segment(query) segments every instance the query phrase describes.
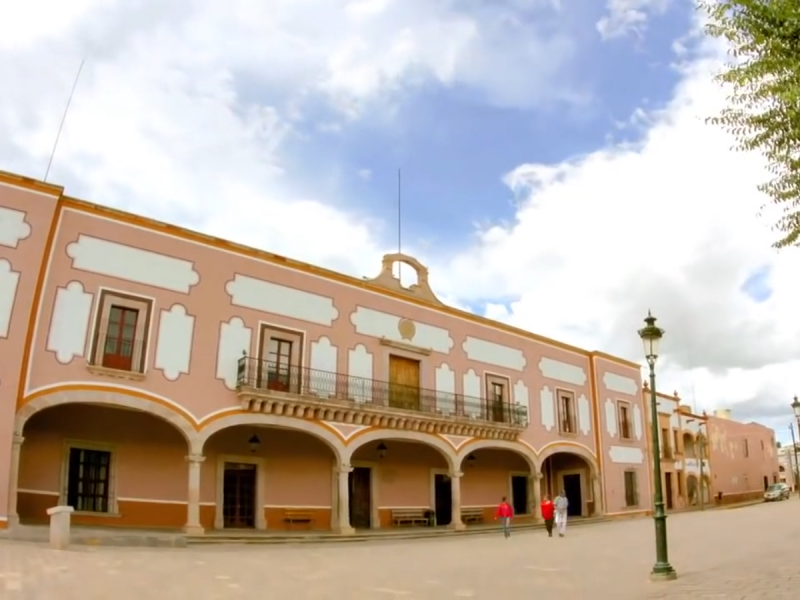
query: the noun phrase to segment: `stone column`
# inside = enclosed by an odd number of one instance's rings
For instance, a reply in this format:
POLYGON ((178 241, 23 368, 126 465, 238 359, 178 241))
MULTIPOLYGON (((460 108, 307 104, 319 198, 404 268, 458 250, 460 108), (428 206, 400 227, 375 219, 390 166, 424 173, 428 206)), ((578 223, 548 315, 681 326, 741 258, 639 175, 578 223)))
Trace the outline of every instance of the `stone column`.
POLYGON ((342 535, 352 535, 354 530, 350 522, 349 491, 349 475, 353 469, 349 464, 342 464, 337 468, 338 482, 338 496, 337 500, 338 512, 338 521, 337 532, 342 535))
POLYGON ((449 474, 451 482, 451 522, 450 527, 455 530, 461 530, 465 529, 465 525, 462 521, 461 514, 461 489, 460 482, 464 472, 453 472, 449 474))
POLYGON ((592 516, 600 516, 603 514, 602 501, 602 482, 600 478, 597 474, 593 474, 592 477, 593 494, 594 504, 594 510, 592 516))
POLYGON ((21 449, 24 439, 23 435, 15 434, 13 438, 12 450, 10 459, 10 463, 7 516, 9 529, 19 525, 19 516, 17 510, 19 468, 21 449))
POLYGON ((531 473, 528 479, 529 485, 529 496, 531 505, 530 510, 533 522, 539 521, 541 517, 539 509, 539 505, 541 504, 541 488, 542 474, 538 472, 531 473))
POLYGON ((206 456, 199 455, 191 455, 186 457, 189 467, 188 476, 187 521, 184 529, 187 534, 194 535, 200 535, 204 534, 204 529, 200 520, 200 498, 201 468, 206 456))

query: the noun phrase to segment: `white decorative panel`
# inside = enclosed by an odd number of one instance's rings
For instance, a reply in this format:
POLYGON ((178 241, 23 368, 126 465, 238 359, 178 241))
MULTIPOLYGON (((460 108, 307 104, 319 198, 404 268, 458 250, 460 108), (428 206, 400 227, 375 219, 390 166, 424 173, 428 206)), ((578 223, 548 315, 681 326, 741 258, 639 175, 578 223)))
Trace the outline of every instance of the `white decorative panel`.
POLYGON ((540 392, 541 423, 549 433, 556 425, 556 417, 555 400, 553 392, 545 385, 540 392))
POLYGON ((21 240, 26 239, 31 233, 31 227, 25 220, 26 213, 4 207, 0 207, 0 245, 13 248, 16 248, 21 240))
POLYGON ((227 323, 223 322, 220 326, 220 333, 217 352, 217 360, 216 377, 224 381, 227 388, 232 390, 236 388, 238 365, 239 359, 250 352, 252 330, 246 327, 244 321, 238 317, 232 317, 227 323))
POLYGON ((337 363, 338 354, 337 347, 333 345, 328 337, 322 336, 316 341, 311 343, 310 348, 310 367, 312 371, 310 378, 309 387, 310 391, 321 397, 328 398, 334 395, 336 391, 335 386, 335 378, 322 375, 315 377, 313 371, 318 371, 330 373, 334 373, 338 372, 337 363))
POLYGON ((168 310, 162 310, 160 314, 157 345, 154 364, 154 368, 162 370, 165 378, 171 381, 177 380, 183 374, 189 374, 195 317, 187 313, 187 309, 182 304, 175 304, 168 310))
POLYGON ((641 440, 643 435, 643 431, 642 412, 638 405, 634 405, 633 410, 633 419, 634 433, 637 440, 641 440))
POLYGON ((612 462, 616 464, 622 464, 641 465, 644 461, 644 454, 641 448, 624 446, 611 446, 609 450, 609 456, 612 462))
POLYGON ((482 398, 481 389, 481 378, 477 375, 473 369, 469 369, 463 376, 463 393, 465 397, 465 405, 464 410, 467 415, 476 418, 480 418, 481 406, 476 404, 476 399, 482 398))
POLYGON ((455 383, 455 372, 445 363, 443 363, 435 369, 435 385, 437 404, 437 409, 444 414, 451 415, 455 413, 456 406, 455 383))
POLYGON ((529 391, 523 380, 518 380, 514 387, 514 401, 517 405, 522 406, 526 409, 529 420, 530 418, 529 391))
POLYGON ((400 342, 404 342, 445 354, 449 353, 453 346, 454 342, 448 330, 368 308, 358 306, 355 312, 351 314, 350 319, 358 334, 400 342), (412 336, 404 338, 400 331, 400 320, 413 323, 412 336))
POLYGON ((47 340, 46 349, 55 353, 56 359, 63 364, 68 364, 76 357, 84 356, 87 336, 92 310, 93 294, 85 292, 82 284, 77 281, 72 281, 64 288, 57 289, 47 340))
POLYGON ((8 337, 11 321, 12 314, 15 302, 20 273, 13 270, 10 262, 5 259, 0 259, 0 338, 4 338, 8 337))
POLYGON ((539 363, 539 368, 542 375, 546 378, 564 382, 577 386, 581 386, 585 385, 587 377, 585 371, 580 367, 553 359, 547 358, 542 358, 539 363))
POLYGON ((617 410, 616 403, 610 399, 605 400, 605 415, 606 429, 611 438, 616 437, 618 431, 617 414, 617 410))
POLYGON ((335 307, 331 298, 258 279, 236 274, 233 280, 226 283, 226 292, 230 295, 232 303, 237 306, 245 307, 260 311, 284 316, 326 326, 331 326, 333 321, 338 317, 338 311, 335 307))
POLYGON ((68 256, 73 259, 72 264, 73 268, 186 294, 200 281, 200 274, 194 270, 193 262, 110 241, 80 234, 77 242, 69 243, 66 251, 68 256))
POLYGON ((578 422, 580 430, 584 435, 588 435, 591 430, 591 414, 589 402, 585 395, 581 394, 578 399, 577 406, 578 404, 578 422))
POLYGON ((608 390, 629 395, 636 395, 638 392, 638 385, 634 379, 607 372, 603 377, 603 381, 605 386, 608 390))
POLYGON ((505 368, 519 371, 523 371, 526 365, 526 358, 521 350, 498 344, 488 341, 468 336, 463 343, 462 347, 469 359, 505 368))
POLYGON ((373 369, 373 357, 362 343, 348 351, 348 373, 351 378, 359 378, 355 381, 351 379, 348 393, 348 397, 352 400, 359 402, 372 402, 373 397, 372 392, 372 380, 374 376, 373 369))

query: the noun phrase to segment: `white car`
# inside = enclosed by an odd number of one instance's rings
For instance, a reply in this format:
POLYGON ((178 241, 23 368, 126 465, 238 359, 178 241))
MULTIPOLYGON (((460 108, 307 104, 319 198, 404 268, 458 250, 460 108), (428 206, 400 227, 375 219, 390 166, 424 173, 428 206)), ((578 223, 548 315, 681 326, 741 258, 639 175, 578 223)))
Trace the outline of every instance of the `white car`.
POLYGON ((765 502, 777 501, 789 499, 790 495, 790 490, 788 485, 784 483, 776 483, 769 486, 769 488, 765 491, 764 496, 765 502))

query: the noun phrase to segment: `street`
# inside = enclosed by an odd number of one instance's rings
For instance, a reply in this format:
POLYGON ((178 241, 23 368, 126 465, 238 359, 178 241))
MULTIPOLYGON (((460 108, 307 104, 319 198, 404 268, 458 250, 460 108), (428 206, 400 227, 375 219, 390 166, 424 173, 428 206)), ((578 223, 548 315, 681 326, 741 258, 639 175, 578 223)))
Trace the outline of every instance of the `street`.
POLYGON ((653 522, 649 519, 627 520, 571 528, 565 538, 547 538, 543 531, 518 532, 506 541, 501 534, 421 540, 364 542, 349 544, 299 544, 256 546, 209 546, 174 549, 115 548, 76 546, 65 552, 52 551, 43 544, 0 541, 0 598, 16 599, 183 599, 228 599, 257 597, 293 600, 318 599, 356 600, 401 598, 435 600, 447 598, 519 599, 535 597, 537 593, 556 594, 559 599, 740 598, 796 599, 800 582, 796 545, 800 535, 800 502, 795 495, 789 501, 743 508, 671 515, 668 521, 671 562, 680 575, 676 582, 652 584, 647 578, 654 559, 653 522))

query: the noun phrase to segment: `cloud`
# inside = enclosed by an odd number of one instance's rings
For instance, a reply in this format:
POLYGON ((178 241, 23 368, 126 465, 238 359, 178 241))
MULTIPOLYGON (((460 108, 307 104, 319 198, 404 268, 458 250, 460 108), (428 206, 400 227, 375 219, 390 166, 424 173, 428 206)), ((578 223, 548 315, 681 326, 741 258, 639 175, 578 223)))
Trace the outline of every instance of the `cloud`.
POLYGON ((718 46, 706 40, 692 60, 677 65, 682 79, 668 105, 647 111, 643 136, 636 144, 613 144, 557 164, 521 164, 504 178, 520 202, 513 223, 477 230, 474 244, 431 269, 434 283, 465 302, 489 300, 488 316, 580 346, 601 349, 636 360, 642 355, 636 332, 650 308, 666 330, 659 370, 660 388, 686 394, 691 387, 701 408, 712 409, 742 402, 762 403, 766 417, 774 410, 787 412, 800 362, 800 314, 796 309, 800 255, 796 250, 771 251, 770 213, 758 216, 762 199, 755 186, 766 177, 761 156, 731 152, 731 138, 704 122, 723 105, 726 93, 711 80, 723 56, 718 46), (754 299, 742 287, 754 273, 769 271, 770 297, 754 299))
POLYGON ((595 25, 603 40, 608 40, 632 34, 641 37, 646 29, 650 16, 662 14, 666 11, 668 4, 667 0, 607 0, 607 13, 595 25))
MULTIPOLYGON (((143 8, 105 0, 82 0, 49 14, 50 3, 31 1, 6 13, 0 27, 0 77, 6 84, 0 97, 0 166, 37 177, 42 175, 74 75, 83 56, 88 57, 50 179, 66 186, 70 193, 358 275, 374 276, 390 233, 369 214, 356 212, 331 188, 305 188, 316 166, 290 160, 287 147, 302 137, 304 124, 331 134, 345 134, 348 121, 402 101, 419 86, 469 87, 489 105, 527 107, 581 96, 562 75, 575 57, 575 43, 551 25, 532 27, 506 4, 376 0, 332 3, 319 0, 275 0, 269 3, 166 0, 143 8), (330 109, 320 121, 313 112, 321 103, 330 109), (40 22, 30 14, 56 15, 40 22)), ((761 157, 730 152, 731 139, 702 121, 721 107, 725 93, 709 80, 720 59, 719 48, 705 41, 698 56, 694 35, 675 45, 681 80, 670 103, 658 109, 643 106, 631 116, 641 137, 636 143, 612 144, 560 163, 509 165, 505 180, 519 202, 512 222, 477 230, 464 247, 420 257, 431 266, 431 281, 442 300, 461 306, 485 306, 488 316, 572 343, 636 359, 642 352, 635 332, 649 308, 667 331, 658 374, 661 389, 693 390, 701 409, 761 401, 766 416, 788 404, 800 362, 800 314, 796 309, 798 252, 773 253, 767 219, 756 214, 763 198, 754 190, 766 175, 761 157), (741 289, 755 271, 769 269, 770 297, 758 303, 741 289)), ((641 4, 615 4, 612 15, 645 10, 641 4)))
POLYGON ((0 77, 6 84, 0 97, 0 163, 5 169, 42 177, 78 65, 87 58, 50 176, 75 193, 101 202, 355 273, 363 273, 371 263, 365 257, 379 253, 381 227, 366 215, 350 214, 335 188, 301 160, 289 160, 288 146, 304 140, 306 123, 314 133, 342 134, 349 120, 360 118, 366 111, 380 112, 423 85, 462 86, 497 104, 530 106, 574 95, 563 83, 574 50, 571 40, 553 26, 554 13, 542 12, 538 23, 511 20, 509 4, 462 7, 461 3, 418 0, 274 0, 266 4, 250 0, 180 2, 173 0, 134 6, 113 0, 83 0, 56 8, 49 0, 32 0, 5 10, 0 25, 0 77), (305 237, 286 224, 301 221, 305 237), (492 66, 502 59, 505 63, 503 76, 492 66))
POLYGON ((357 175, 360 179, 364 181, 368 181, 370 180, 372 176, 372 172, 371 170, 366 168, 362 168, 357 171, 357 175))

